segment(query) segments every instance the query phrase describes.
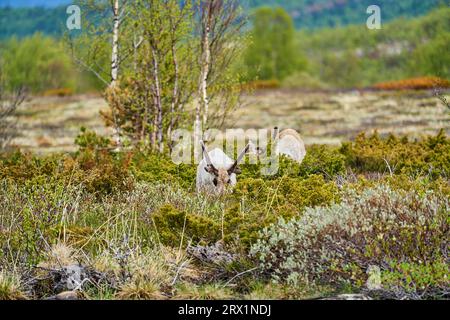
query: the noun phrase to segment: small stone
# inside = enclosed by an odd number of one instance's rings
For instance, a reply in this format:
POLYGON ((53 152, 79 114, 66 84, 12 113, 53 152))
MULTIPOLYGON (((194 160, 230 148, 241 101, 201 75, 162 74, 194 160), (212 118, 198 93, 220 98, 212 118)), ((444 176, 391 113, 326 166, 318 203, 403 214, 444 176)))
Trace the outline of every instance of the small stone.
POLYGON ((324 299, 322 300, 373 300, 370 297, 363 294, 342 294, 337 296, 324 299))
POLYGON ((54 296, 48 298, 47 300, 79 300, 79 296, 77 292, 75 291, 64 291, 66 292, 62 292, 54 296))

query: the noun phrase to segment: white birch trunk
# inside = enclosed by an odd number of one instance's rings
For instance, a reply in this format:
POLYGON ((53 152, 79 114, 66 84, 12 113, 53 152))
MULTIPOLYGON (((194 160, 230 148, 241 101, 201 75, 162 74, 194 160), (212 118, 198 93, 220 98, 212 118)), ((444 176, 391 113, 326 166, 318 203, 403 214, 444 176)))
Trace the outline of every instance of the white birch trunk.
POLYGON ((208 79, 210 71, 211 58, 210 37, 212 20, 213 0, 210 0, 207 11, 204 18, 202 22, 203 26, 202 45, 202 57, 201 68, 200 91, 200 95, 202 103, 203 110, 203 118, 202 124, 205 129, 207 125, 209 109, 208 84, 208 79))
POLYGON ((119 66, 119 35, 120 19, 119 14, 120 16, 119 5, 119 0, 114 0, 113 7, 113 35, 112 44, 111 67, 111 87, 115 86, 118 78, 119 66))
POLYGON ((164 148, 163 141, 163 114, 161 98, 161 88, 159 76, 159 69, 158 52, 152 47, 153 65, 153 74, 155 85, 155 101, 157 110, 156 121, 157 130, 156 133, 159 152, 163 152, 164 148))

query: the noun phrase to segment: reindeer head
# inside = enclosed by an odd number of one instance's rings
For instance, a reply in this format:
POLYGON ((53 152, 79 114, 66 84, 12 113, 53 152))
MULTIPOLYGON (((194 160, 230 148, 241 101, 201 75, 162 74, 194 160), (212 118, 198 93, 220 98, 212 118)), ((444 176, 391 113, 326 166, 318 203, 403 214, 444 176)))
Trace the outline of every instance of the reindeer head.
POLYGON ((213 183, 216 188, 218 193, 224 192, 228 186, 232 185, 232 175, 241 173, 240 169, 238 166, 243 159, 245 155, 250 149, 250 145, 249 143, 239 155, 233 164, 228 168, 216 168, 213 164, 206 148, 202 140, 201 144, 203 153, 207 164, 204 170, 213 176, 213 183))

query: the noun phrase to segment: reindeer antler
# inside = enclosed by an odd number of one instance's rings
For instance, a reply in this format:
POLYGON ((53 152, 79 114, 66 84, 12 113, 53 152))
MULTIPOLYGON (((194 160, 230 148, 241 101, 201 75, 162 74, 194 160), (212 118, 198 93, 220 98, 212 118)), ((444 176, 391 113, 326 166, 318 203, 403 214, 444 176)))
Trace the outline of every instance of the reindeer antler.
POLYGON ((233 165, 227 170, 228 172, 228 174, 236 173, 236 171, 240 162, 242 161, 244 157, 248 152, 250 148, 251 144, 249 143, 239 155, 233 165))
POLYGON ((206 161, 207 165, 206 170, 207 172, 212 173, 216 175, 218 174, 218 170, 217 169, 213 164, 209 155, 206 147, 203 141, 200 141, 202 147, 202 151, 206 161))

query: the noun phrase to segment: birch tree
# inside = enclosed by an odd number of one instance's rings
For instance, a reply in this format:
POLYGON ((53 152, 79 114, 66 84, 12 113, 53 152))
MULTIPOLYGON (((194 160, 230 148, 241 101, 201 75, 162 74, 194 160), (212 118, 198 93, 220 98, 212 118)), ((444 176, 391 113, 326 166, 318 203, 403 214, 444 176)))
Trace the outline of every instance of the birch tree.
MULTIPOLYGON (((119 73, 121 65, 128 57, 130 51, 134 50, 137 44, 126 41, 121 41, 124 37, 127 27, 125 22, 130 11, 131 3, 129 0, 87 0, 78 2, 84 17, 81 35, 76 35, 73 37, 68 33, 68 41, 74 61, 83 68, 91 72, 107 88, 105 95, 114 95, 116 86, 119 78, 119 73), (109 68, 106 67, 109 53, 109 68)), ((113 119, 113 126, 116 143, 119 147, 122 145, 121 138, 120 126, 117 122, 116 115, 113 111, 112 117, 113 119)))
POLYGON ((199 93, 199 104, 196 110, 196 124, 200 123, 205 130, 208 126, 208 121, 211 116, 211 103, 215 102, 221 105, 215 112, 221 111, 225 114, 227 109, 232 108, 231 103, 225 103, 225 101, 220 99, 221 94, 231 95, 230 89, 233 87, 232 81, 226 79, 227 74, 230 70, 230 66, 237 59, 242 48, 242 44, 240 40, 242 28, 246 22, 246 18, 242 13, 240 5, 238 0, 200 0, 199 4, 198 33, 200 36, 200 47, 199 62, 200 70, 199 93), (214 86, 214 90, 210 88, 214 86))
MULTIPOLYGON (((245 20, 241 19, 237 0, 183 0, 136 0, 123 9, 123 2, 112 0, 113 7, 106 19, 113 17, 110 29, 111 33, 109 39, 103 38, 103 43, 91 42, 87 52, 98 52, 106 62, 105 40, 110 40, 110 60, 111 82, 107 85, 106 96, 111 111, 102 114, 107 124, 116 127, 125 144, 129 143, 160 152, 164 152, 172 149, 171 138, 173 130, 182 127, 188 129, 194 128, 201 135, 202 129, 224 116, 236 103, 238 83, 230 67, 239 52, 239 32, 245 20)), ((99 65, 91 63, 93 69, 99 65)))

